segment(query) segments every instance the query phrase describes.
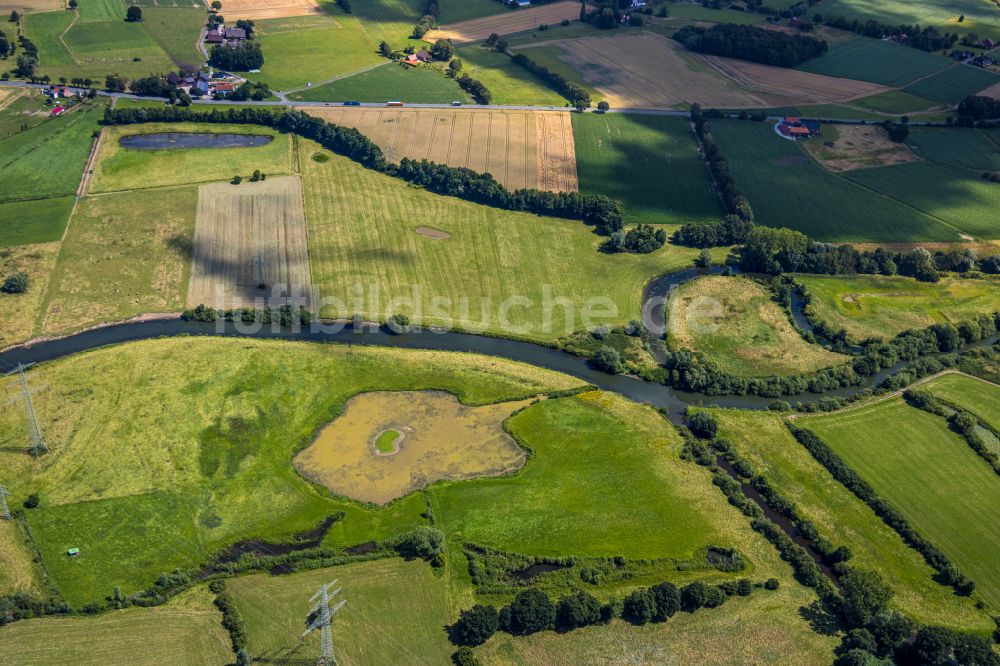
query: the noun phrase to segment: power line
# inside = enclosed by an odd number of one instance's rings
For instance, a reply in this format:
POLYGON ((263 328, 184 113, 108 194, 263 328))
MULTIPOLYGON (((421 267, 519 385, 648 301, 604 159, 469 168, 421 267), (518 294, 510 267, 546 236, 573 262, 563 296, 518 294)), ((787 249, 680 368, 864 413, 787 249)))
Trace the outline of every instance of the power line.
POLYGON ((28 385, 24 372, 24 365, 19 363, 17 367, 19 382, 22 388, 22 394, 25 406, 26 417, 30 442, 29 451, 37 457, 49 450, 44 441, 41 430, 37 420, 33 404, 31 391, 28 385))
POLYGON ((0 485, 0 518, 10 521, 11 517, 6 500, 6 496, 10 494, 5 488, 4 486, 0 485))
POLYGON ((318 629, 321 636, 321 653, 317 662, 317 666, 332 666, 338 663, 333 652, 333 645, 331 623, 333 616, 346 604, 346 600, 342 600, 332 606, 329 606, 335 596, 341 592, 341 587, 330 593, 329 589, 338 582, 335 580, 322 586, 310 601, 320 598, 310 611, 308 617, 312 619, 301 638, 318 629))

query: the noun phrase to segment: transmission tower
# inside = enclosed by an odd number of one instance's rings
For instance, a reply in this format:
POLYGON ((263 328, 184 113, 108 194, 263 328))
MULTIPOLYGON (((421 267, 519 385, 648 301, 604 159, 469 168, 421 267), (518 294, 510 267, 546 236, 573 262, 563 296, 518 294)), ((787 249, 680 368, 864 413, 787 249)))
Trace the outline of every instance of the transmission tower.
POLYGON ((30 441, 29 451, 36 456, 48 452, 48 448, 45 443, 36 416, 32 400, 32 394, 27 382, 24 372, 24 365, 19 363, 17 369, 23 397, 25 408, 30 441))
POLYGON ((321 653, 317 662, 317 666, 331 666, 337 663, 336 659, 333 653, 333 645, 331 625, 332 618, 346 603, 345 599, 331 606, 334 597, 341 592, 341 587, 331 592, 330 588, 337 583, 337 579, 324 585, 309 601, 319 599, 310 611, 308 618, 313 618, 301 638, 319 629, 321 637, 321 653))
POLYGON ((9 494, 6 490, 4 486, 0 485, 0 518, 8 521, 11 517, 6 500, 6 496, 9 494))

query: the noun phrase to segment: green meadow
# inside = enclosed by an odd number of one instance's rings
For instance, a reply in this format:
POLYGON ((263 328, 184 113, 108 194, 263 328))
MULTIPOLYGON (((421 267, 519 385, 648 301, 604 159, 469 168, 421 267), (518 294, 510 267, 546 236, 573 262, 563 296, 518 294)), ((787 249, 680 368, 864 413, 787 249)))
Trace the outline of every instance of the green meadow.
POLYGON ((4 247, 58 241, 62 236, 74 204, 74 198, 70 196, 38 199, 0 203, 0 247, 4 247))
MULTIPOLYGON (((845 40, 831 43, 827 54, 808 61, 796 68, 804 71, 831 76, 854 79, 895 87, 904 86, 945 69, 953 64, 951 60, 917 49, 868 37, 852 37, 845 40)), ((824 8, 824 13, 833 13, 824 8)))
POLYGON ((957 373, 949 373, 936 378, 921 387, 953 406, 973 413, 992 430, 1000 433, 1000 389, 997 385, 971 376, 957 373))
POLYGON ((821 12, 828 16, 842 15, 859 21, 876 20, 889 25, 914 24, 937 27, 944 32, 975 32, 981 37, 990 36, 996 39, 1000 36, 1000 19, 991 4, 975 0, 833 0, 824 3, 821 12), (959 16, 964 16, 964 21, 959 22, 959 16))
POLYGON ((395 100, 411 103, 449 103, 456 100, 467 102, 472 101, 455 81, 436 68, 426 65, 414 68, 387 62, 386 64, 364 72, 323 85, 300 91, 288 96, 292 99, 306 101, 327 101, 331 102, 354 101, 379 103, 395 100))
POLYGON ((542 81, 521 67, 514 64, 509 57, 477 44, 459 46, 457 56, 463 63, 463 72, 479 80, 492 92, 494 104, 509 105, 543 105, 563 107, 567 104, 565 98, 554 91, 542 81))
POLYGON ((1000 531, 995 530, 995 509, 1000 501, 1000 478, 968 445, 961 437, 950 430, 945 419, 909 406, 898 397, 833 414, 801 418, 796 424, 813 431, 881 496, 902 513, 915 529, 952 559, 976 584, 975 595, 994 609, 1000 607, 1000 531))
POLYGON ((1000 171, 1000 130, 983 130, 967 128, 942 130, 938 129, 914 127, 910 132, 906 142, 913 152, 924 159, 943 165, 978 171, 991 170, 1000 171))
POLYGON ((952 67, 921 80, 915 82, 903 90, 908 93, 949 105, 957 104, 967 96, 975 94, 1000 82, 1000 75, 971 65, 956 64, 952 67))

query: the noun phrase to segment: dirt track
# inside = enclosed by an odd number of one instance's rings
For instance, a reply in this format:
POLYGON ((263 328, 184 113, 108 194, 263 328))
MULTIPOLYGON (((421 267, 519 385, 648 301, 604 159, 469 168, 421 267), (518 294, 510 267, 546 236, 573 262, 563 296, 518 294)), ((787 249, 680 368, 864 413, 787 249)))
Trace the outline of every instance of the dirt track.
POLYGON ((232 21, 236 19, 248 19, 257 20, 319 14, 324 13, 321 7, 313 0, 225 0, 222 12, 226 18, 232 21))
POLYGON ((506 35, 531 30, 542 24, 555 24, 565 20, 579 20, 580 4, 576 2, 560 2, 535 8, 517 10, 497 15, 459 22, 443 28, 429 31, 424 37, 425 41, 433 43, 440 39, 450 39, 456 43, 464 43, 486 39, 491 34, 506 35))
POLYGON ((199 189, 195 234, 188 302, 191 306, 202 304, 222 308, 284 304, 289 295, 308 295, 311 288, 306 229, 300 181, 296 176, 271 177, 262 182, 241 184, 217 183, 202 185, 199 189), (267 284, 266 290, 258 288, 261 283, 267 284))
POLYGON ((578 187, 571 119, 565 112, 463 109, 382 109, 335 107, 303 107, 302 110, 337 124, 357 128, 378 144, 390 160, 399 162, 402 158, 423 159, 489 173, 510 189, 537 188, 555 191, 576 191, 578 187))

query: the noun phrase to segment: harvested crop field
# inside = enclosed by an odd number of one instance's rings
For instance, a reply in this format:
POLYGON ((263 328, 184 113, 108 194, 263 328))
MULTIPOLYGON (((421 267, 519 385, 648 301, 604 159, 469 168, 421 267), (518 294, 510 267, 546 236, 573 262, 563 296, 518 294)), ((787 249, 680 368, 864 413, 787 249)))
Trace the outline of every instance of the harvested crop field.
POLYGON ((38 595, 43 587, 39 581, 37 565, 33 562, 33 554, 24 537, 19 526, 19 522, 15 520, 8 521, 0 519, 0 595, 6 595, 18 592, 25 592, 38 595))
POLYGON ((377 392, 361 394, 348 402, 342 415, 326 426, 313 443, 296 457, 295 465, 304 476, 342 495, 362 501, 383 504, 439 480, 456 480, 498 475, 522 467, 527 455, 504 430, 501 423, 513 412, 526 405, 527 401, 509 402, 473 407, 463 406, 451 393, 427 392, 377 392), (380 450, 385 433, 399 433, 388 449, 380 450))
POLYGON ((736 82, 752 90, 796 100, 796 103, 808 102, 815 103, 838 103, 885 92, 890 88, 872 83, 828 76, 754 63, 735 59, 712 56, 701 56, 710 64, 736 82))
POLYGON ((707 65, 704 61, 686 57, 681 46, 661 35, 648 32, 640 32, 611 37, 588 37, 550 42, 546 45, 559 47, 563 52, 561 59, 579 71, 586 83, 595 88, 613 108, 665 108, 698 102, 707 107, 756 107, 773 105, 774 100, 767 100, 744 89, 707 65))
POLYGON ((838 172, 894 165, 917 161, 920 159, 904 144, 892 142, 884 127, 871 125, 842 125, 835 128, 836 137, 828 137, 828 141, 814 140, 803 143, 804 149, 829 171, 838 172))
POLYGON ((63 0, 12 0, 8 1, 0 1, 0 14, 9 15, 11 11, 18 11, 19 13, 36 12, 40 12, 64 9, 64 5, 63 0))
POLYGON ((579 20, 580 4, 573 2, 559 2, 553 4, 455 23, 442 29, 431 30, 423 37, 426 42, 433 43, 441 39, 451 39, 455 44, 483 40, 493 33, 505 35, 532 30, 542 24, 556 24, 564 20, 579 20))
POLYGON ((197 213, 188 301, 190 305, 204 304, 219 307, 241 307, 253 305, 260 299, 271 305, 286 303, 290 297, 301 296, 308 298, 311 287, 305 221, 300 181, 296 176, 270 178, 261 182, 236 185, 217 183, 204 185, 199 188, 197 213))
POLYGON ((571 116, 564 112, 507 111, 468 109, 441 110, 433 109, 370 109, 343 107, 319 108, 305 106, 302 110, 337 124, 357 128, 378 144, 390 160, 398 161, 404 158, 423 159, 489 173, 510 189, 535 188, 553 191, 578 191, 575 149, 571 116))
POLYGON ((226 0, 224 7, 226 19, 249 19, 256 20, 320 14, 325 13, 315 0, 226 0))

